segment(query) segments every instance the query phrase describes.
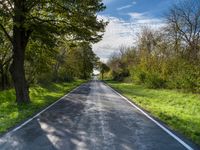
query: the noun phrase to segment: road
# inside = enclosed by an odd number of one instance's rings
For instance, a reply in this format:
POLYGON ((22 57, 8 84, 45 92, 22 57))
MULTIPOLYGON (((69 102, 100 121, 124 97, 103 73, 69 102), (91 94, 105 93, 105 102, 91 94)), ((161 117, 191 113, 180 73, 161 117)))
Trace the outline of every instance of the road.
MULTIPOLYGON (((110 88, 103 83, 99 81, 94 80, 83 85, 64 97, 58 102, 44 112, 34 118, 26 124, 19 127, 14 131, 7 134, 0 138, 0 149, 3 150, 181 150, 188 149, 167 133, 141 112, 129 103, 110 88)), ((198 149, 194 145, 187 141, 186 142, 193 149, 198 149)))

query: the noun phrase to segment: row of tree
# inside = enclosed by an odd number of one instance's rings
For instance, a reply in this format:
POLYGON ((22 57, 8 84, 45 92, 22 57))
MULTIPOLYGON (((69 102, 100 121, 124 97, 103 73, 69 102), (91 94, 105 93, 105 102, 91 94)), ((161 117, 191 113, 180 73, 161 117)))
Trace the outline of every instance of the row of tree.
POLYGON ((116 80, 123 80, 127 77, 131 78, 131 80, 148 85, 149 87, 156 88, 173 88, 184 89, 189 90, 195 92, 200 92, 200 1, 196 0, 192 0, 188 1, 182 1, 176 5, 171 8, 166 18, 166 26, 160 29, 155 30, 149 27, 143 27, 141 33, 139 34, 136 46, 129 48, 122 47, 119 53, 112 55, 107 63, 111 70, 107 75, 111 77, 116 80))
POLYGON ((50 0, 0 0, 0 66, 1 88, 4 89, 14 86, 16 93, 16 101, 19 103, 26 102, 26 103, 30 102, 29 91, 29 84, 41 81, 45 79, 56 81, 63 80, 70 80, 75 77, 83 78, 85 79, 89 77, 92 71, 95 61, 98 59, 92 51, 91 44, 99 41, 102 37, 105 27, 107 23, 102 20, 97 19, 97 13, 106 9, 101 0, 58 0, 54 1, 50 0))

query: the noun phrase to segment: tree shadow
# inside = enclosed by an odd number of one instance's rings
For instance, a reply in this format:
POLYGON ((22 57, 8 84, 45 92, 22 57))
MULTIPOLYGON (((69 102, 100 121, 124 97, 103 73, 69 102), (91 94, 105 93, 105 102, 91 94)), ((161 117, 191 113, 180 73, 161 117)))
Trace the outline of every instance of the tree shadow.
MULTIPOLYGON (((30 122, 18 130, 14 132, 9 133, 0 138, 0 149, 8 150, 12 149, 27 150, 35 150, 46 149, 50 150, 63 149, 76 149, 76 142, 82 140, 75 134, 74 127, 74 122, 76 122, 77 116, 79 117, 84 108, 83 102, 86 100, 88 95, 90 91, 90 86, 83 86, 77 91, 75 91, 66 97, 62 99, 57 103, 39 116, 35 118, 30 122)), ((52 98, 50 95, 46 98, 52 98)))

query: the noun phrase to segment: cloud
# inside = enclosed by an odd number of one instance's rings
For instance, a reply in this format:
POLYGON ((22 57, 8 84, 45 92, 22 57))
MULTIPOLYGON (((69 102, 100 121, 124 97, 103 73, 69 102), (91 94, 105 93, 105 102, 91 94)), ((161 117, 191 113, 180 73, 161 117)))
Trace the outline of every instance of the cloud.
POLYGON ((132 13, 128 13, 128 14, 131 18, 138 19, 142 18, 144 15, 143 13, 133 12, 132 13))
POLYGON ((130 18, 130 20, 125 20, 110 16, 98 16, 99 18, 109 22, 104 35, 102 41, 99 42, 93 45, 93 49, 96 54, 100 57, 103 62, 106 62, 110 56, 113 52, 119 52, 119 47, 124 46, 129 47, 134 46, 135 42, 136 42, 137 36, 141 31, 141 27, 145 26, 149 26, 152 28, 156 29, 164 26, 165 24, 162 19, 151 17, 148 16, 148 13, 144 13, 132 12, 127 14, 130 18))
POLYGON ((127 5, 117 8, 118 11, 122 11, 121 10, 129 8, 136 4, 137 4, 134 0, 131 4, 127 5))
POLYGON ((132 5, 127 5, 117 8, 118 11, 121 10, 132 7, 132 5))
POLYGON ((133 6, 134 5, 138 3, 135 1, 132 2, 133 6))
POLYGON ((145 13, 132 12, 127 14, 130 16, 130 21, 134 24, 138 26, 150 26, 154 28, 159 28, 164 26, 165 24, 165 23, 163 19, 155 18, 147 15, 149 14, 147 12, 145 13))
POLYGON ((133 38, 133 30, 130 23, 118 18, 114 17, 104 16, 100 16, 100 18, 110 22, 106 28, 106 31, 104 35, 103 40, 98 43, 94 44, 93 47, 94 52, 101 58, 101 60, 105 62, 113 52, 117 52, 119 49, 119 47, 123 45, 128 46, 132 46, 134 41, 133 38))

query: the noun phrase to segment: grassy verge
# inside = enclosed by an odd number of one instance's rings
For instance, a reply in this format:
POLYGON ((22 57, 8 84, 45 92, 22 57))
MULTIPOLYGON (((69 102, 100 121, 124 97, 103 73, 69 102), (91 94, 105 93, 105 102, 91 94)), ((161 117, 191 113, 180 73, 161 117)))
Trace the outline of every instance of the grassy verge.
POLYGON ((134 84, 132 83, 123 83, 113 82, 109 81, 108 84, 119 91, 126 96, 132 100, 132 101, 148 111, 153 115, 158 118, 164 122, 171 128, 174 130, 179 132, 186 136, 192 140, 196 143, 200 145, 200 95, 196 94, 179 92, 175 90, 157 89, 149 89, 143 86, 134 84))
POLYGON ((77 86, 84 82, 84 81, 79 80, 74 82, 68 83, 52 83, 48 85, 44 86, 39 85, 34 87, 31 87, 30 90, 31 103, 29 105, 25 105, 19 106, 15 103, 15 94, 14 90, 9 90, 0 92, 0 132, 1 134, 5 132, 10 128, 14 126, 27 118, 34 115, 35 113, 54 102, 77 86))

